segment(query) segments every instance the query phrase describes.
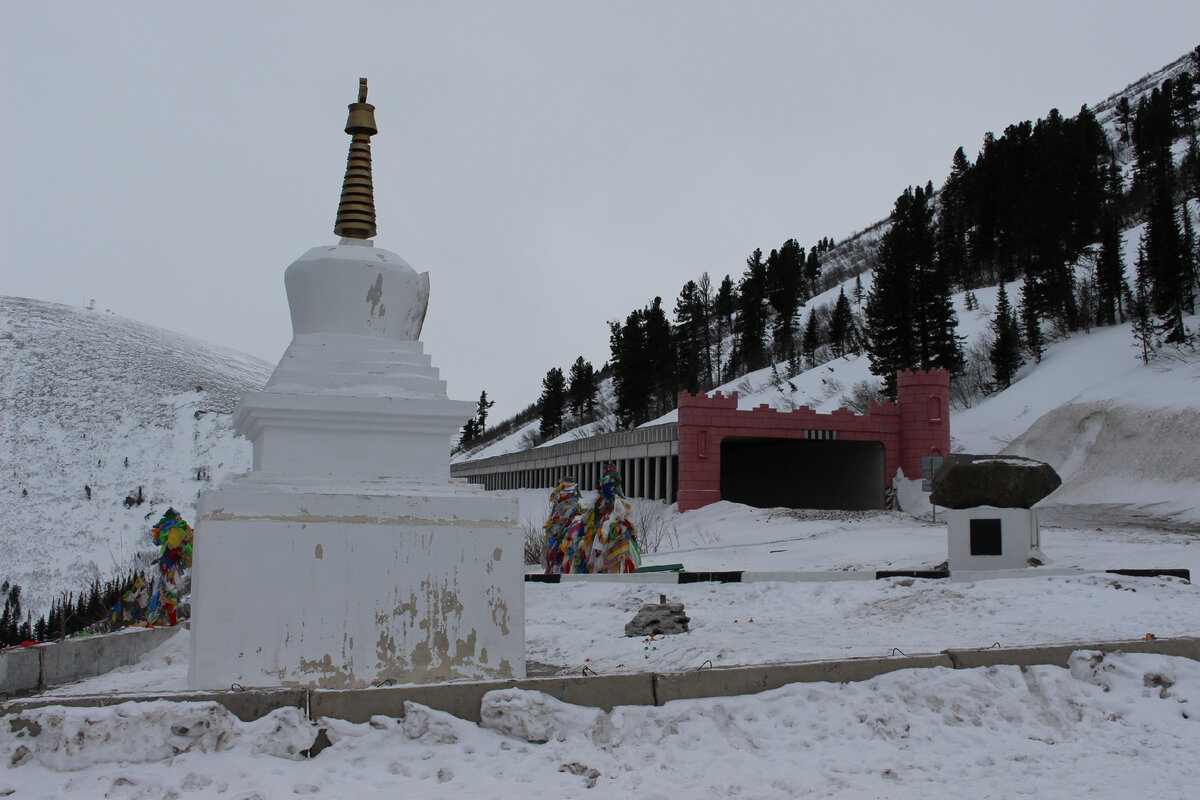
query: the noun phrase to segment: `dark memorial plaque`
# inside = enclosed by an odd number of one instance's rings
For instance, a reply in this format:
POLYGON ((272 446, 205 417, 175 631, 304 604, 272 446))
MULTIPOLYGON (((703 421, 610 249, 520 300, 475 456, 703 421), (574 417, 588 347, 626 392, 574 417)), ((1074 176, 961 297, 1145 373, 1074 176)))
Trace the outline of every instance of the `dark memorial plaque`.
POLYGON ((1000 519, 990 518, 992 519, 970 519, 970 556, 999 556, 1003 554, 1002 539, 1002 527, 1000 519))

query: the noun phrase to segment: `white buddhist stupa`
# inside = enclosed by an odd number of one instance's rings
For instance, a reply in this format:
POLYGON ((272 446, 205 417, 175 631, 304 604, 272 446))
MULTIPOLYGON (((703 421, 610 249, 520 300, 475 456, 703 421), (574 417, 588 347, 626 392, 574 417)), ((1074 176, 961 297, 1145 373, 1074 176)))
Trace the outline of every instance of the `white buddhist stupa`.
POLYGON ((523 554, 515 501, 448 477, 452 439, 474 411, 474 403, 452 400, 419 339, 429 296, 428 273, 419 274, 397 254, 372 246, 376 232, 369 138, 378 131, 363 79, 345 129, 353 137, 335 230, 339 243, 311 248, 285 271, 294 338, 263 391, 245 395, 234 414, 235 429, 253 442, 253 469, 202 495, 198 504, 193 571, 190 685, 197 689, 228 689, 231 685, 354 688, 380 684, 524 676, 523 554))

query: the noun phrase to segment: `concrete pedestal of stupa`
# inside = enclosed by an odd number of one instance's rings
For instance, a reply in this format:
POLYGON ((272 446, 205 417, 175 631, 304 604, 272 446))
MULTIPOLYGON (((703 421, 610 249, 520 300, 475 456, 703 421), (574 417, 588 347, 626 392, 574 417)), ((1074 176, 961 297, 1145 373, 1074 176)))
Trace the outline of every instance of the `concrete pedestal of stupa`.
POLYGON ((285 277, 295 336, 264 391, 244 396, 235 414, 235 428, 254 443, 253 470, 201 496, 198 508, 193 573, 190 685, 198 689, 256 686, 364 687, 380 683, 524 676, 523 553, 515 501, 449 478, 449 443, 474 410, 474 403, 450 400, 418 338, 428 297, 428 276, 419 275, 398 256, 362 240, 343 239, 341 245, 311 249, 288 269, 285 277))

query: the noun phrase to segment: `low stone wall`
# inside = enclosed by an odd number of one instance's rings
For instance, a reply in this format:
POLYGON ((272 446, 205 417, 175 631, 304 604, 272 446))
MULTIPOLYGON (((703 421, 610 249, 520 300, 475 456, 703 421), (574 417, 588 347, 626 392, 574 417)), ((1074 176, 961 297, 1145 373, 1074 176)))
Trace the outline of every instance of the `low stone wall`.
POLYGON ((7 651, 0 654, 0 693, 11 695, 40 691, 109 672, 119 667, 135 663, 141 656, 160 645, 179 631, 179 627, 131 628, 115 633, 83 637, 7 651))

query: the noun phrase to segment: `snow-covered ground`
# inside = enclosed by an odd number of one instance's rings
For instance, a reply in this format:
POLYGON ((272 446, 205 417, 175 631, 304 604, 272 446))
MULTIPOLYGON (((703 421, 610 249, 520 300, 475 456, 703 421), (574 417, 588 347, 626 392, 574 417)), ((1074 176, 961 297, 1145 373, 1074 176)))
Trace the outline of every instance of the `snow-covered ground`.
MULTIPOLYGON (((903 671, 852 685, 801 684, 749 697, 678 701, 659 708, 617 708, 611 714, 565 705, 533 692, 505 691, 488 697, 489 716, 480 727, 415 705, 404 720, 378 718, 364 726, 324 719, 315 726, 290 709, 246 725, 213 705, 156 703, 97 709, 48 708, 27 716, 47 731, 34 742, 0 726, 0 758, 11 767, 0 780, 17 797, 279 797, 297 794, 336 797, 412 794, 431 797, 608 796, 892 797, 1125 795, 1135 787, 1165 797, 1186 797, 1200 774, 1200 663, 1160 656, 1079 654, 1069 671, 1054 667, 903 671), (311 744, 321 726, 335 743, 310 762, 296 755, 311 744), (522 737, 538 729, 550 740, 540 745, 522 737)), ((730 665, 939 651, 943 649, 1200 634, 1200 590, 1181 579, 1101 575, 1046 577, 967 582, 904 579, 797 583, 646 585, 575 583, 526 585, 527 657, 577 675, 585 666, 601 674, 730 665), (642 603, 656 601, 662 591, 686 605, 691 632, 652 640, 623 636, 623 627, 642 603)), ((647 556, 647 563, 683 563, 689 569, 822 570, 929 568, 946 558, 945 526, 897 513, 766 511, 724 502, 682 516, 658 504, 639 503, 643 523, 661 529, 667 549, 647 556)), ((1106 524, 1084 528, 1047 526, 1042 546, 1054 567, 1200 567, 1200 531, 1106 524)), ((188 635, 185 630, 133 666, 53 691, 48 697, 114 692, 186 690, 188 635)), ((533 521, 546 503, 540 491, 517 492, 524 516, 533 521)))
POLYGON ((43 730, 18 757, 14 735, 0 732, 7 771, 0 775, 0 792, 25 797, 200 798, 365 797, 756 797, 921 798, 938 797, 1192 797, 1200 771, 1200 663, 1164 656, 1078 652, 1067 670, 1057 667, 905 670, 856 684, 800 683, 753 696, 677 701, 658 707, 618 707, 610 713, 564 705, 542 694, 508 689, 486 696, 482 726, 410 703, 402 720, 376 716, 370 723, 308 722, 297 709, 283 709, 253 723, 241 723, 215 704, 133 703, 102 710, 51 706, 26 716, 43 730), (320 726, 334 744, 309 761, 297 755, 312 743, 320 726))
MULTIPOLYGON (((416 707, 403 721, 378 719, 368 726, 322 720, 335 744, 310 762, 296 755, 312 743, 317 727, 288 710, 246 725, 208 704, 156 704, 85 710, 51 707, 35 716, 46 732, 37 745, 0 725, 0 797, 239 797, 387 795, 511 797, 534 791, 555 796, 899 797, 1020 794, 1122 796, 1134 789, 1185 798, 1198 776, 1200 672, 1196 663, 1161 656, 1082 656, 1069 669, 909 670, 854 685, 805 684, 749 697, 674 702, 661 708, 620 708, 609 714, 561 705, 530 692, 492 696, 490 722, 481 727, 416 707), (552 741, 536 745, 511 732, 556 725, 552 741)), ((1180 579, 1041 575, 970 583, 924 580, 664 585, 526 584, 527 658, 569 673, 693 669, 703 664, 738 665, 978 647, 1199 635, 1200 591, 1180 579), (623 636, 624 622, 665 589, 693 618, 690 633, 647 640, 623 636)), ((1013 387, 953 413, 952 428, 956 450, 1026 454, 1056 466, 1065 485, 1042 504, 1042 547, 1053 568, 1188 568, 1200 575, 1200 463, 1194 443, 1200 436, 1200 358, 1186 352, 1146 367, 1134 357, 1127 325, 1053 342, 1040 365, 1024 367, 1013 387)), ((946 561, 946 530, 917 501, 907 514, 768 510, 721 503, 682 515, 660 503, 636 502, 641 536, 660 542, 647 564, 683 563, 689 570, 824 571, 927 569, 946 561)), ((69 498, 83 460, 69 458, 70 448, 102 448, 105 465, 149 431, 132 459, 159 502, 190 498, 201 484, 188 476, 205 451, 229 453, 225 470, 247 456, 227 431, 228 410, 197 418, 205 397, 111 376, 105 384, 136 424, 116 440, 96 416, 84 433, 68 435, 71 416, 91 414, 83 377, 72 379, 70 403, 30 390, 36 374, 22 365, 20 402, 41 404, 11 425, 11 468, 61 490, 65 518, 96 512, 94 502, 69 498), (43 455, 27 447, 48 428, 65 431, 43 455), (38 417, 42 433, 19 428, 38 417)), ((866 359, 851 356, 780 382, 768 370, 739 380, 744 403, 833 410, 853 383, 869 378, 866 359)), ((52 692, 51 696, 186 688, 188 634, 182 633, 135 665, 52 692)), ((81 542, 94 549, 145 525, 136 507, 120 519, 87 526, 81 542)), ((545 491, 517 491, 526 524, 538 528, 546 513, 545 491)), ((985 328, 996 290, 977 290, 981 311, 959 311, 965 333, 985 328)), ((112 493, 126 470, 103 472, 106 515, 121 515, 112 493)), ((9 308, 10 347, 25 334, 9 308)), ((35 509, 10 492, 5 508, 35 509)), ((63 527, 41 524, 41 544, 63 527)), ((103 316, 111 338, 129 336, 103 316)), ((25 537, 15 560, 28 556, 34 544, 25 537)), ((8 365, 29 363, 10 349, 8 365)), ((63 565, 63 552, 38 556, 63 565)))

